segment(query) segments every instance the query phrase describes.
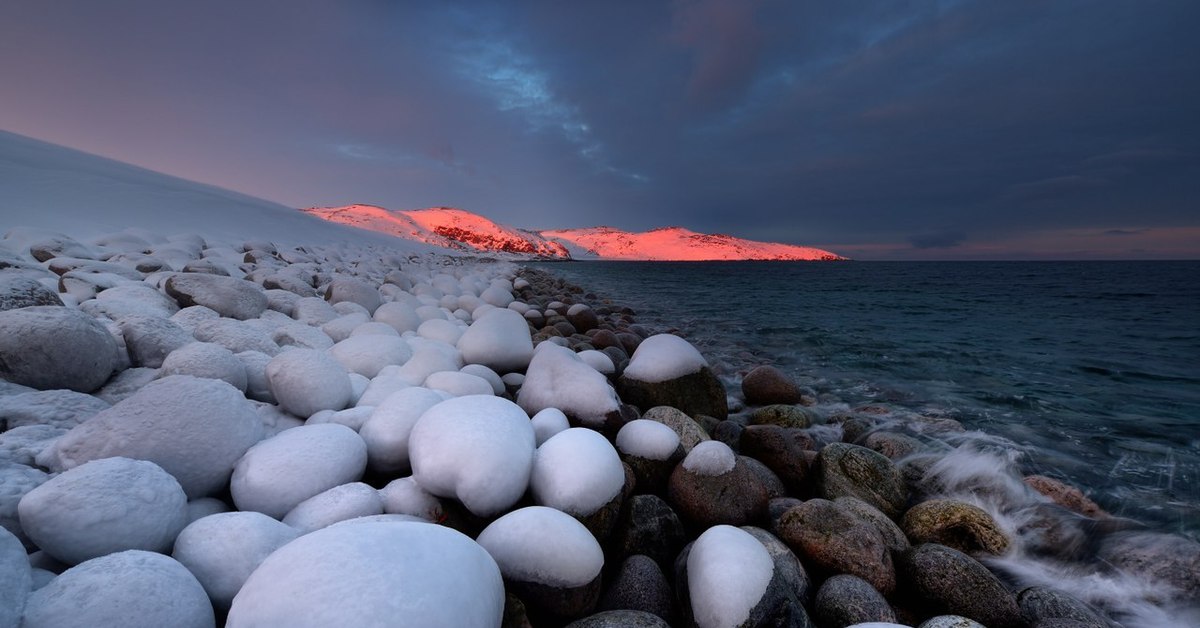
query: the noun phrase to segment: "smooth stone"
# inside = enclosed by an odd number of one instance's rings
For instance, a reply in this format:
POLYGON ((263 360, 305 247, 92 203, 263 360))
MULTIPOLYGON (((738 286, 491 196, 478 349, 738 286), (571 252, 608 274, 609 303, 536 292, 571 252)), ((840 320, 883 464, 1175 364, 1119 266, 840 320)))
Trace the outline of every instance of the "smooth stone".
POLYGON ((0 528, 0 627, 8 628, 18 626, 33 586, 33 574, 22 541, 5 529, 0 528))
POLYGON ((746 526, 741 528, 761 543, 768 552, 774 564, 774 572, 770 583, 756 610, 752 612, 752 617, 762 617, 757 623, 767 620, 804 626, 809 625, 810 621, 805 605, 811 596, 811 582, 807 572, 798 558, 785 543, 768 531, 757 527, 746 526))
POLYGON ((690 452, 693 447, 701 442, 710 440, 708 433, 694 420, 681 410, 668 406, 657 406, 645 411, 641 418, 658 422, 663 424, 675 431, 679 438, 685 454, 690 452))
POLYGON ((1010 547, 1010 540, 986 511, 969 503, 951 499, 935 499, 920 503, 912 507, 904 514, 900 526, 912 544, 938 543, 968 554, 980 554, 1001 555, 1010 547))
POLYGON ((1032 489, 1059 505, 1084 516, 1094 518, 1103 517, 1109 515, 1102 508, 1084 494, 1080 489, 1050 477, 1038 475, 1031 475, 1024 478, 1024 483, 1032 489))
POLYGON ((0 311, 3 311, 34 306, 62 306, 63 302, 56 292, 34 279, 18 275, 12 276, 0 276, 0 311))
POLYGON ((705 366, 698 371, 660 382, 645 382, 630 377, 626 371, 618 380, 617 389, 623 402, 642 408, 652 408, 658 406, 669 406, 678 409, 688 415, 708 415, 722 420, 728 417, 728 407, 724 387, 709 367, 705 366))
POLYGON ((347 370, 327 352, 310 349, 295 349, 276 355, 267 365, 265 371, 269 390, 284 410, 298 417, 306 418, 322 410, 341 410, 349 404, 353 391, 347 370))
POLYGON ((224 512, 197 519, 182 530, 176 540, 172 556, 191 571, 204 588, 216 607, 227 611, 234 597, 251 574, 271 553, 299 536, 300 532, 290 526, 257 512, 224 512))
POLYGON ((80 392, 91 392, 100 387, 120 365, 117 342, 111 333, 98 321, 76 309, 59 306, 34 306, 0 312, 0 379, 42 390, 68 389, 80 392))
POLYGON ((602 597, 597 608, 601 610, 632 610, 650 613, 669 623, 674 620, 673 595, 672 590, 662 570, 654 560, 644 555, 632 555, 625 559, 609 587, 602 597))
POLYGON ((179 273, 168 278, 164 284, 165 292, 177 301, 181 307, 200 305, 210 308, 222 316, 242 320, 256 318, 267 309, 268 300, 262 287, 252 282, 241 279, 208 274, 190 273, 179 273))
POLYGON ((175 477, 190 498, 206 496, 225 488, 237 462, 249 447, 261 438, 263 429, 252 404, 236 389, 222 381, 184 376, 171 376, 149 383, 134 394, 69 431, 39 457, 39 463, 45 458, 45 466, 62 470, 72 468, 91 460, 119 456, 154 462, 175 477))
POLYGON ((212 628, 215 624, 213 608, 202 586, 184 566, 168 556, 139 550, 130 550, 95 558, 69 569, 30 595, 22 624, 23 628, 95 628, 101 626, 121 626, 125 628, 212 628))
POLYGON ((896 432, 880 431, 874 431, 863 438, 861 444, 866 447, 880 453, 891 460, 898 460, 923 450, 923 444, 914 437, 896 432))
POLYGON ((891 594, 896 585, 896 575, 890 551, 875 526, 856 518, 852 513, 833 502, 821 499, 812 499, 785 512, 778 524, 780 537, 808 565, 827 574, 848 574, 857 576, 869 582, 876 590, 885 595, 891 594))
POLYGON ((670 624, 658 616, 651 613, 633 610, 611 610, 595 614, 575 621, 567 625, 567 628, 670 628, 670 624))
POLYGON ((162 366, 164 359, 172 352, 194 341, 193 335, 170 319, 153 316, 137 315, 123 318, 117 322, 122 334, 131 364, 136 367, 158 368, 162 366))
MULTIPOLYGON (((987 628, 987 627, 968 618, 955 615, 943 615, 931 618, 920 624, 919 628, 987 628)), ((1031 628, 1080 628, 1082 627, 1062 626, 1044 626, 1038 625, 1031 628)))
POLYGON ((334 487, 359 480, 365 470, 367 462, 366 444, 355 431, 342 425, 329 423, 301 426, 284 431, 249 448, 235 466, 230 485, 233 501, 239 510, 252 510, 279 519, 305 500, 334 487))
POLYGON ((785 428, 793 428, 802 429, 810 427, 812 422, 808 412, 798 406, 776 404, 757 409, 750 414, 750 425, 775 425, 785 428))
POLYGON ((1111 628, 1111 624, 1101 611, 1063 592, 1044 586, 1034 586, 1022 590, 1017 598, 1024 620, 1031 625, 1039 625, 1047 620, 1054 619, 1071 620, 1089 628, 1111 628))
POLYGON ((822 448, 817 457, 815 478, 817 495, 830 500, 844 496, 858 497, 890 517, 897 517, 903 510, 908 498, 906 486, 898 469, 889 459, 875 451, 860 446, 844 443, 832 443, 822 448))
POLYGON ((818 624, 825 628, 843 628, 854 624, 870 622, 896 622, 896 615, 887 601, 871 584, 857 576, 842 574, 831 577, 825 581, 817 592, 813 605, 813 614, 818 624))
POLYGON ((748 405, 795 404, 801 401, 802 393, 800 387, 789 377, 777 368, 767 365, 761 365, 751 370, 743 379, 741 385, 742 393, 748 405))
POLYGON ((231 351, 219 345, 206 342, 192 342, 171 352, 163 361, 160 371, 161 376, 182 375, 224 381, 240 391, 245 392, 248 382, 245 368, 242 363, 231 351))
POLYGON ((684 545, 686 539, 683 525, 677 513, 661 498, 654 495, 634 495, 627 501, 627 506, 622 513, 613 536, 613 545, 619 558, 640 554, 650 557, 667 573, 673 567, 676 557, 684 545))
POLYGON ((979 622, 990 628, 1015 628, 1024 625, 1016 596, 1004 586, 998 578, 983 565, 962 552, 938 544, 922 544, 905 553, 899 562, 900 571, 907 584, 933 611, 959 615, 979 622))
POLYGON ((706 475, 687 469, 687 459, 675 468, 668 482, 668 501, 686 522, 700 530, 720 524, 738 526, 764 523, 770 496, 763 482, 744 458, 738 458, 731 470, 719 475, 706 475))
POLYGON ((833 502, 860 520, 870 524, 876 528, 885 544, 894 556, 910 549, 911 545, 907 536, 895 522, 873 506, 855 497, 838 497, 833 502))
POLYGON ((751 425, 742 430, 739 441, 740 451, 744 454, 760 461, 775 473, 784 484, 790 494, 806 496, 811 493, 810 468, 803 453, 811 443, 811 439, 804 433, 775 425, 751 425))
POLYGON ((331 282, 326 290, 325 297, 331 304, 346 302, 356 303, 366 309, 369 314, 373 314, 380 306, 382 302, 379 290, 375 287, 353 278, 339 277, 331 282))

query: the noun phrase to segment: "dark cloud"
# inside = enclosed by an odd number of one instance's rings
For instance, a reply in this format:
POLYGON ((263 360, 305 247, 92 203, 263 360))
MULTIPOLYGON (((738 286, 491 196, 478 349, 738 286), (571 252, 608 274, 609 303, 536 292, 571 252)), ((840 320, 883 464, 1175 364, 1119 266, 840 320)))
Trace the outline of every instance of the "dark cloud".
POLYGON ((696 229, 816 245, 847 245, 862 258, 897 250, 936 258, 987 243, 990 256, 1023 255, 1016 247, 1055 232, 1194 228, 1200 183, 1200 59, 1200 2, 902 0, 888 3, 703 0, 616 3, 554 1, 407 3, 362 0, 165 3, 148 0, 60 1, 0 4, 0 127, 295 205, 372 202, 394 207, 458 204, 510 223, 537 228, 611 224, 633 230, 680 223, 696 229))

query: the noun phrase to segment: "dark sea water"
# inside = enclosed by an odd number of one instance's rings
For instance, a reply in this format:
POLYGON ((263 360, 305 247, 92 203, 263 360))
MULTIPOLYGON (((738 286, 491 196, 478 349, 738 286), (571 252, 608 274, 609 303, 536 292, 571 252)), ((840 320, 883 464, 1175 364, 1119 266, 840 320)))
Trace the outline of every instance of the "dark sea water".
POLYGON ((744 262, 694 263, 582 262, 537 265, 600 295, 637 309, 639 321, 661 329, 677 328, 714 363, 730 385, 752 366, 772 362, 822 394, 822 403, 856 405, 879 402, 955 418, 968 428, 1010 440, 1022 472, 1049 474, 1080 486, 1109 512, 1149 523, 1157 530, 1195 534, 1200 531, 1200 262, 865 262, 831 263, 744 262))

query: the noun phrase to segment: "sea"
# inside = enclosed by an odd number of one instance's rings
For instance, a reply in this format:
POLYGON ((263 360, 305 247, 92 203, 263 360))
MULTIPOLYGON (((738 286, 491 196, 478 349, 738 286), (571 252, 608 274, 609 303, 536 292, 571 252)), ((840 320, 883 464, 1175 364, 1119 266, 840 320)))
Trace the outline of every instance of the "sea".
MULTIPOLYGON (((812 389, 826 412, 875 404, 956 419, 993 451, 998 443, 1006 455, 996 459, 1024 474, 1045 474, 1077 486, 1112 515, 1142 522, 1153 530, 1200 538, 1200 261, 976 262, 587 262, 534 264, 604 298, 635 309, 638 321, 658 331, 678 331, 703 353, 733 393, 742 374, 758 364, 773 364, 812 389)), ((1130 625, 1155 625, 1161 617, 1133 619, 1130 625)))

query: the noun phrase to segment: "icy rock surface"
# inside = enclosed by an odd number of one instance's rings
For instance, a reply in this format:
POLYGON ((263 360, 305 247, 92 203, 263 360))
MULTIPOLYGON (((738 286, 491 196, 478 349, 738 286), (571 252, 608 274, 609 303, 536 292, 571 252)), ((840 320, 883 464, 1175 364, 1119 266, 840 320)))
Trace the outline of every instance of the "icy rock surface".
POLYGON ((732 628, 739 626, 749 618, 751 612, 766 591, 774 572, 774 564, 769 553, 760 542, 744 530, 726 525, 719 525, 708 529, 696 540, 687 559, 688 592, 695 621, 702 628, 732 628))
POLYGON ((91 461, 56 476, 29 492, 21 499, 18 508, 22 528, 41 549, 66 564, 75 564, 121 550, 138 549, 162 552, 170 548, 176 536, 186 523, 187 499, 176 479, 152 462, 115 457, 91 461))
POLYGON ((189 497, 206 496, 224 488, 236 463, 248 449, 261 438, 263 428, 250 402, 238 391, 224 382, 187 376, 171 376, 148 384, 136 393, 69 431, 38 458, 54 470, 70 469, 91 460, 119 456, 154 462, 175 477, 189 497))
POLYGON ((95 628, 101 626, 120 626, 124 628, 211 628, 216 624, 212 606, 202 586, 184 566, 168 556, 139 550, 130 550, 95 558, 69 569, 30 595, 22 625, 27 628, 95 628))
POLYGON ((556 408, 577 419, 586 426, 597 427, 603 425, 606 415, 618 409, 619 402, 615 391, 603 375, 588 365, 569 349, 543 342, 539 347, 528 367, 525 380, 516 399, 523 409, 532 414, 547 408, 556 408))
POLYGON ((172 556, 192 572, 218 608, 227 609, 245 581, 264 559, 276 550, 299 536, 300 531, 258 512, 227 512, 200 518, 183 529, 176 540, 172 556))
POLYGON ((571 428, 554 435, 536 450, 531 480, 532 492, 536 503, 579 516, 591 515, 619 494, 625 482, 624 468, 616 451, 604 436, 588 428, 571 428))
POLYGON ((623 426, 619 431, 616 438, 616 447, 622 453, 650 460, 665 460, 675 453, 680 444, 679 436, 669 427, 659 422, 646 419, 636 419, 623 426))
POLYGON ((572 517, 556 509, 540 506, 532 506, 516 510, 501 517, 488 526, 478 537, 478 543, 490 553, 506 578, 561 588, 572 588, 586 585, 598 576, 604 564, 604 555, 597 541, 585 526, 572 517))
POLYGON ((533 353, 533 346, 528 325, 523 316, 511 310, 497 309, 487 313, 471 324, 458 341, 457 346, 466 362, 484 365, 500 373, 520 370, 528 366, 533 353))
POLYGON ((276 356, 267 364, 266 371, 267 382, 271 392, 285 410, 299 417, 306 418, 321 410, 341 410, 350 402, 352 390, 347 370, 326 352, 309 349, 295 349, 276 356))
POLYGON ((275 518, 281 518, 303 501, 333 487, 358 480, 365 470, 367 459, 366 445, 355 431, 339 424, 315 424, 289 429, 250 448, 234 467, 230 488, 235 505, 241 510, 257 511, 275 518))
POLYGON ((451 529, 426 523, 378 521, 356 523, 352 520, 304 536, 272 553, 251 575, 233 601, 227 627, 266 626, 316 627, 409 625, 436 628, 453 628, 461 626, 500 627, 506 598, 500 572, 491 556, 473 540, 451 529))
POLYGON ((0 312, 0 378, 42 390, 67 389, 82 392, 90 392, 100 387, 118 366, 118 345, 112 334, 100 323, 77 309, 58 306, 35 306, 0 312))
POLYGON ((671 380, 699 371, 709 365, 704 357, 687 340, 671 334, 658 334, 645 339, 635 351, 623 373, 624 377, 644 382, 655 383, 671 380))
POLYGON ((494 396, 472 395, 448 400, 433 406, 419 418, 409 437, 409 454, 415 479, 420 486, 434 495, 457 498, 475 515, 484 517, 498 514, 516 503, 526 491, 533 463, 535 442, 533 427, 524 411, 510 401, 494 396))

